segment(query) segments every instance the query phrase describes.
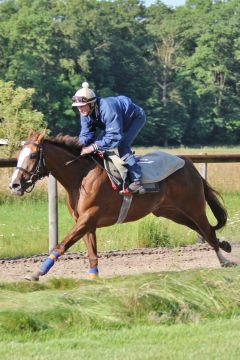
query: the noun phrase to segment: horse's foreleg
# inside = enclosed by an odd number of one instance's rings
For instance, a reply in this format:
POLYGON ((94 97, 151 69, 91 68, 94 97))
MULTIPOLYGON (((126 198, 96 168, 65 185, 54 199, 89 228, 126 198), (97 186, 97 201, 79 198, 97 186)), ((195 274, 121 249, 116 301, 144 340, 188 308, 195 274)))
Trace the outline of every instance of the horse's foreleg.
POLYGON ((39 280, 39 277, 45 275, 51 269, 55 262, 61 255, 65 253, 67 249, 71 247, 74 243, 88 233, 89 233, 95 229, 93 217, 88 213, 81 216, 71 230, 60 244, 57 245, 50 254, 41 265, 36 273, 25 279, 35 281, 39 280))
POLYGON ((96 234, 95 230, 93 231, 88 233, 83 237, 84 241, 87 248, 88 255, 90 267, 88 273, 89 271, 89 276, 91 279, 95 279, 98 275, 98 262, 97 251, 96 234))
MULTIPOLYGON (((93 279, 95 279, 98 275, 98 262, 97 253, 96 236, 96 232, 95 230, 91 232, 86 234, 83 238, 87 249, 90 266, 89 271, 89 277, 93 279)), ((75 222, 77 222, 78 218, 75 213, 72 206, 70 204, 70 200, 68 200, 67 205, 69 211, 75 222)))

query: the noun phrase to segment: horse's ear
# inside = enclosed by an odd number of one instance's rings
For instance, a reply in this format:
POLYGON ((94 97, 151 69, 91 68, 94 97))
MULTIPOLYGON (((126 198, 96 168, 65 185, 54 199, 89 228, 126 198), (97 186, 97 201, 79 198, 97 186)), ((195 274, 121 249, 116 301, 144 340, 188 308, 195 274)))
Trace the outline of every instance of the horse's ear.
POLYGON ((40 134, 38 138, 38 142, 40 143, 44 138, 46 134, 47 130, 46 127, 40 134))
POLYGON ((28 135, 28 139, 29 139, 33 136, 34 132, 34 130, 32 129, 30 129, 28 135))

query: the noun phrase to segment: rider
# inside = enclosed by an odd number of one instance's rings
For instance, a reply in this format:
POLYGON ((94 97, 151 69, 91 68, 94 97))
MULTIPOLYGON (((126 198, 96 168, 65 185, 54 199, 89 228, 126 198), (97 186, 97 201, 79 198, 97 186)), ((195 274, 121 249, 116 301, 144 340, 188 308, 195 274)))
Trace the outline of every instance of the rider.
POLYGON ((133 103, 130 98, 125 96, 107 97, 108 98, 97 97, 93 91, 89 87, 88 83, 84 82, 79 90, 75 94, 72 99, 72 106, 77 107, 80 114, 81 130, 79 137, 80 142, 84 145, 80 155, 85 155, 100 151, 109 150, 117 147, 119 155, 126 164, 128 169, 131 182, 127 191, 133 193, 144 193, 145 191, 141 182, 141 168, 137 163, 134 154, 131 149, 131 145, 139 132, 144 125, 146 120, 145 114, 142 108, 133 103), (102 130, 102 134, 96 139, 96 131, 98 127, 102 130))

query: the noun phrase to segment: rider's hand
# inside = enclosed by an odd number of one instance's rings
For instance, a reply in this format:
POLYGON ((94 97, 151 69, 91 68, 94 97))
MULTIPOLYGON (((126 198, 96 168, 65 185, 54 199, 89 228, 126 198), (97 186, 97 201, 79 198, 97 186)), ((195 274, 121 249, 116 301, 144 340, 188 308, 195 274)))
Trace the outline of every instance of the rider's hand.
POLYGON ((88 145, 90 146, 86 146, 82 148, 81 152, 81 156, 87 155, 95 152, 95 149, 93 145, 88 145))

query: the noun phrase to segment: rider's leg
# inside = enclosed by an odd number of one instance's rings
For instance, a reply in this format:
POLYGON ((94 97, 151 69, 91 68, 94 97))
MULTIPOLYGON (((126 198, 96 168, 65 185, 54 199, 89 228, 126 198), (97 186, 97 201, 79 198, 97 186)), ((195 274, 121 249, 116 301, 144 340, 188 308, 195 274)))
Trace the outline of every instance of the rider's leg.
POLYGON ((137 113, 131 124, 127 130, 123 135, 122 139, 118 147, 118 151, 120 156, 125 162, 127 165, 129 172, 131 183, 128 190, 131 192, 143 192, 144 190, 141 183, 141 169, 137 162, 135 157, 131 149, 131 146, 134 140, 145 123, 146 119, 144 111, 141 108, 137 113))
POLYGON ((126 164, 129 172, 130 181, 130 185, 129 185, 127 190, 128 192, 137 193, 144 193, 145 191, 144 187, 142 186, 141 179, 141 169, 137 162, 135 157, 133 153, 131 152, 130 154, 128 153, 124 156, 122 158, 126 164))

